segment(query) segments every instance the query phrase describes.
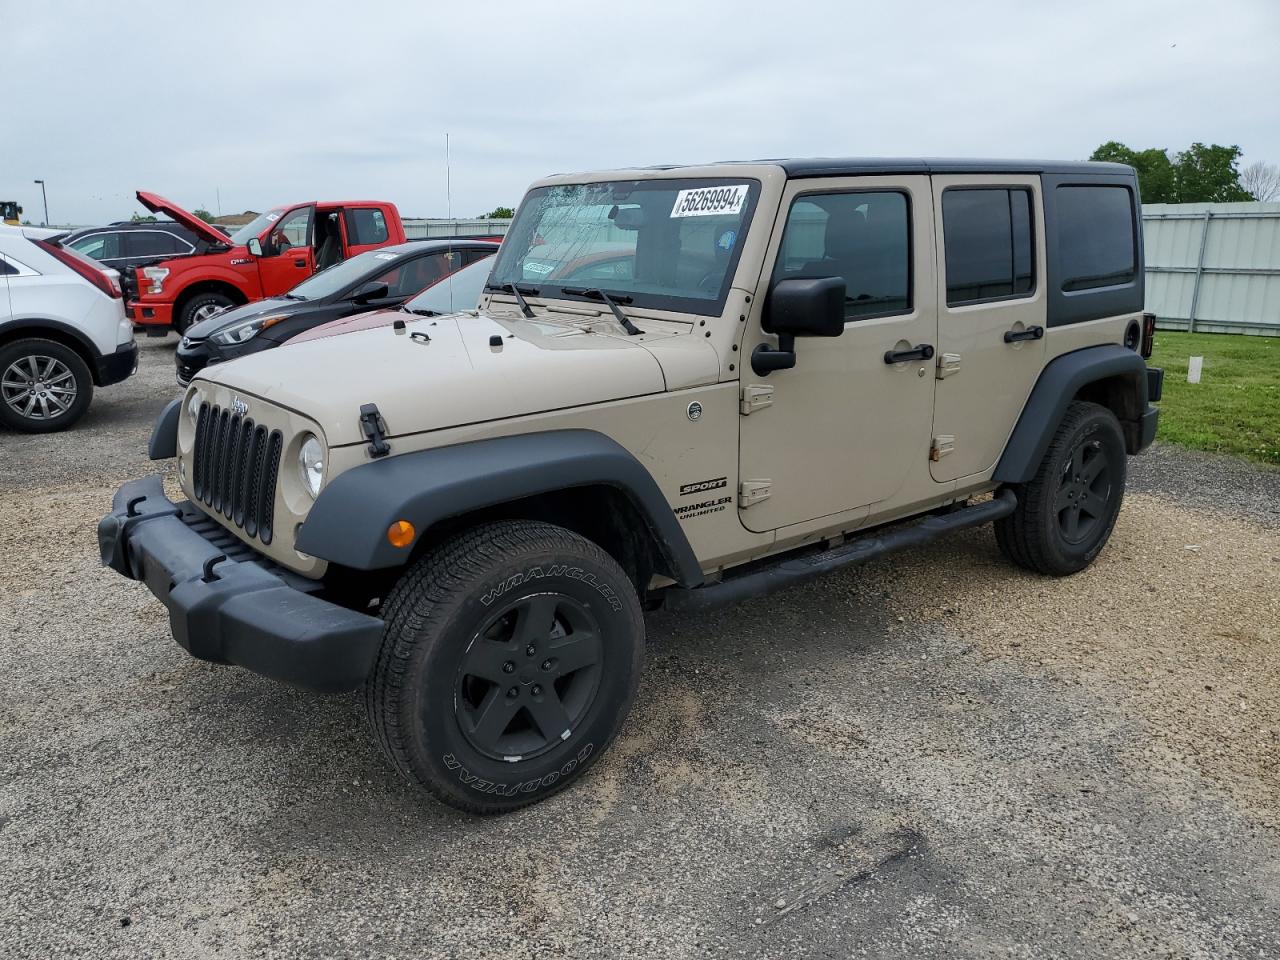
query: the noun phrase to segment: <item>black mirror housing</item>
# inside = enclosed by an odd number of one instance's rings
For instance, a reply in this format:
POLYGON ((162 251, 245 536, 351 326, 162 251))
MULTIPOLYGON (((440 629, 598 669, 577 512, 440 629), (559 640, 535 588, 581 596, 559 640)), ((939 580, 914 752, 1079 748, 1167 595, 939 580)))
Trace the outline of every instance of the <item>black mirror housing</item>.
POLYGON ((761 325, 766 332, 782 336, 810 336, 833 337, 844 333, 846 284, 841 277, 806 278, 781 279, 771 288, 761 325))
POLYGON ((363 284, 355 290, 351 297, 354 302, 361 303, 386 297, 389 293, 389 286, 386 282, 371 280, 363 284))

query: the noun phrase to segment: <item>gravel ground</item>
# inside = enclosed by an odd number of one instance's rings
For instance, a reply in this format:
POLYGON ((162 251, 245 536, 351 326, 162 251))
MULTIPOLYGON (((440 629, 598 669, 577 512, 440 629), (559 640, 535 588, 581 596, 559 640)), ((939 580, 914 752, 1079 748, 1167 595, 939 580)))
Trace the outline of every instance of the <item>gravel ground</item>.
POLYGON ((99 395, 81 429, 57 438, 0 437, 0 672, 7 680, 0 708, 0 957, 907 957, 1278 957, 1280 945, 1280 473, 1161 447, 1132 462, 1134 483, 1111 545, 1092 569, 1063 582, 1033 577, 1001 563, 988 531, 976 531, 710 617, 651 616, 648 667, 637 705, 619 741, 576 789, 503 819, 473 820, 433 803, 396 779, 368 739, 355 697, 317 698, 189 658, 171 641, 164 612, 143 588, 98 567, 93 528, 115 485, 151 469, 142 451, 152 418, 172 393, 171 341, 145 341, 140 375, 99 395))

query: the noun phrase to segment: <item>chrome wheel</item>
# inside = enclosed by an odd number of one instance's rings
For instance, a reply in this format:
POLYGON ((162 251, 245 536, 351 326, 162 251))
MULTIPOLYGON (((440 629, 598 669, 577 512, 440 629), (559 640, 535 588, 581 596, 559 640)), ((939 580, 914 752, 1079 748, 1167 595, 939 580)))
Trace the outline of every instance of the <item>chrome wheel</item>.
POLYGON ((209 318, 223 311, 223 307, 213 304, 209 304, 199 308, 192 313, 191 324, 193 325, 209 318))
POLYGON ((12 362, 0 376, 0 396, 8 407, 23 418, 38 421, 51 421, 65 414, 74 404, 79 392, 74 373, 59 359, 45 355, 34 354, 20 357, 12 362))

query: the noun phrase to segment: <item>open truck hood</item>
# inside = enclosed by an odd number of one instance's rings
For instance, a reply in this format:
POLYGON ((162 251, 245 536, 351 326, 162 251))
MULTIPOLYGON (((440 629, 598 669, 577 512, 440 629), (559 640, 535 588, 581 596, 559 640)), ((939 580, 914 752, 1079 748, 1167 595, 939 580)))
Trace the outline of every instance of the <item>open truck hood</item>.
POLYGON ((164 213, 210 243, 228 244, 228 238, 205 221, 163 197, 140 189, 136 194, 137 200, 153 213, 164 213))

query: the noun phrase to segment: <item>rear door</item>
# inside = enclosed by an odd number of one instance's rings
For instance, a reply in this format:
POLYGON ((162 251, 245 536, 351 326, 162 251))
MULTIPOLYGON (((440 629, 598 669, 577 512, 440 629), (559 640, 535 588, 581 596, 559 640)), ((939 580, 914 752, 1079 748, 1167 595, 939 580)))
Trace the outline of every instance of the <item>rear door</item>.
POLYGON ((346 256, 350 257, 362 252, 385 245, 389 242, 390 236, 384 212, 380 207, 349 207, 344 210, 345 236, 347 247, 346 256))
POLYGON ((939 317, 936 400, 930 470, 935 481, 948 481, 990 471, 995 465, 1043 365, 1045 353, 1045 247, 1040 178, 1033 175, 939 176, 933 177, 937 245, 939 317))
MULTIPOLYGON (((783 198, 784 227, 776 231, 766 263, 773 282, 789 278, 841 276, 847 285, 844 334, 831 339, 797 338, 795 367, 762 377, 744 369, 740 449, 740 518, 749 530, 763 532, 863 507, 891 498, 911 479, 926 478, 934 389, 932 353, 937 331, 931 188, 927 175, 790 181, 783 198)), ((757 325, 743 342, 747 354, 766 337, 757 325)))
POLYGON ((0 252, 0 325, 12 318, 9 288, 9 275, 17 271, 0 252))

